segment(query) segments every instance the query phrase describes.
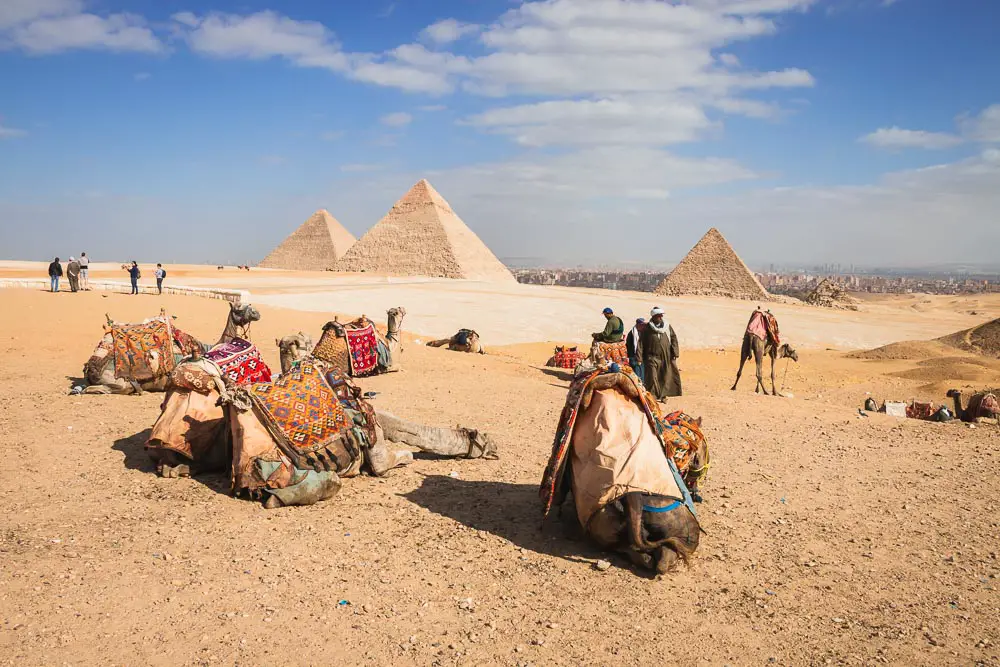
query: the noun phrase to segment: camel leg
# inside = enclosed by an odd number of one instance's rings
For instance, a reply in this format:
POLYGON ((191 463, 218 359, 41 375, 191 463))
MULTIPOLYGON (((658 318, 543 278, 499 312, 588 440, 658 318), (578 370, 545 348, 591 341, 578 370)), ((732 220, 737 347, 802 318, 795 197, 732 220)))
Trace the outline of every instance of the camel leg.
POLYGON ((390 442, 404 444, 428 452, 447 457, 484 458, 496 458, 496 450, 487 435, 474 430, 462 428, 456 429, 436 428, 409 422, 377 409, 376 414, 378 421, 384 432, 385 439, 390 442))
POLYGON ((427 342, 426 345, 428 347, 433 347, 437 348, 442 347, 451 343, 451 339, 441 339, 427 342))
POLYGON ((746 362, 749 358, 741 354, 741 359, 736 377, 734 383, 731 388, 732 391, 735 391, 739 382, 746 362))
POLYGON ((775 379, 775 372, 776 356, 771 354, 770 359, 770 369, 772 389, 772 396, 780 396, 776 388, 775 379))
POLYGON ((755 349, 754 354, 755 358, 757 386, 756 393, 762 392, 766 395, 769 395, 763 382, 763 354, 755 349))

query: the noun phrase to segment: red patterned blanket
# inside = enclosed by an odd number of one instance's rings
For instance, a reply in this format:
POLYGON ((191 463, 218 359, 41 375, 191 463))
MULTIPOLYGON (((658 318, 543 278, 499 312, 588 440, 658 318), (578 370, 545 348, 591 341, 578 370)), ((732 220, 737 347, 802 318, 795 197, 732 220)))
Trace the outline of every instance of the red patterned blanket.
POLYGON ((570 349, 562 348, 556 348, 555 354, 547 363, 548 367, 553 367, 567 369, 573 369, 582 361, 586 358, 586 355, 575 348, 570 349))
POLYGON ((224 376, 237 385, 271 382, 271 372, 268 366, 263 360, 257 347, 248 341, 235 337, 231 342, 218 345, 204 356, 218 365, 224 376))
MULTIPOLYGON (((607 363, 617 363, 625 368, 629 364, 627 344, 623 341, 616 343, 612 343, 594 342, 597 348, 596 352, 600 359, 607 363)), ((592 360, 596 362, 600 360, 596 358, 592 360)))
POLYGON ((344 328, 348 344, 351 375, 355 377, 361 377, 370 374, 376 370, 378 358, 377 353, 378 340, 374 323, 370 323, 362 328, 344 328))

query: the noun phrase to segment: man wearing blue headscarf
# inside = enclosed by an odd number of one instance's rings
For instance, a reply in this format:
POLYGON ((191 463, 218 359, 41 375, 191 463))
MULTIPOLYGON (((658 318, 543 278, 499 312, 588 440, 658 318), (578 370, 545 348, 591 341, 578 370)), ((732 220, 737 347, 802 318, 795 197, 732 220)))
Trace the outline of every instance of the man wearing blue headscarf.
POLYGON ((606 343, 618 343, 622 341, 624 336, 624 324, 622 320, 614 314, 612 309, 609 307, 603 310, 603 314, 607 320, 606 326, 603 332, 591 334, 595 341, 606 343))

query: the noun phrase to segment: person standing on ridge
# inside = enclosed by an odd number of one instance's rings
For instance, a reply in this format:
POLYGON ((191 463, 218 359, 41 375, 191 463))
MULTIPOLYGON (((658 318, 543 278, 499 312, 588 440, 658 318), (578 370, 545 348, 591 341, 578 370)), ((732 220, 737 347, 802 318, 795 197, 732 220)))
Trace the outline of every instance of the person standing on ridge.
POLYGON ((130 276, 132 290, 130 294, 139 295, 138 285, 138 281, 141 276, 141 272, 136 262, 132 260, 131 266, 127 270, 130 276))
POLYGON ((156 281, 158 293, 162 295, 162 287, 163 281, 166 276, 166 271, 162 268, 162 264, 158 263, 154 274, 156 281))
POLYGON ((69 281, 70 287, 72 292, 77 292, 80 288, 79 280, 81 268, 80 264, 75 258, 71 256, 67 265, 66 271, 66 275, 69 281))
POLYGON ((61 265, 59 257, 55 257, 54 261, 49 265, 48 272, 50 279, 50 291, 54 293, 59 292, 59 281, 63 274, 63 270, 61 265))
POLYGON ((89 259, 84 251, 79 259, 80 269, 80 288, 85 291, 89 291, 89 280, 88 276, 89 268, 89 259))

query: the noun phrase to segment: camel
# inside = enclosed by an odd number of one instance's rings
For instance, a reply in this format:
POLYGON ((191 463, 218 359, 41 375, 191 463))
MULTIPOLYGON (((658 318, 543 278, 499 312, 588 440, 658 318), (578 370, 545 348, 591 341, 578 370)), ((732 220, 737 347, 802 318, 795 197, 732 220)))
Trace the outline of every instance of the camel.
POLYGON ((731 390, 735 391, 742 374, 745 363, 752 357, 755 359, 757 384, 754 392, 769 395, 764 385, 762 371, 763 359, 766 355, 771 359, 771 375, 772 395, 780 396, 775 384, 775 365, 776 359, 787 358, 798 363, 798 356, 796 350, 787 344, 776 344, 775 332, 766 327, 766 340, 755 334, 751 329, 758 317, 764 322, 764 314, 759 309, 752 314, 744 334, 740 356, 740 363, 736 378, 731 390))
POLYGON ((570 346, 557 346, 555 347, 553 356, 548 359, 546 363, 546 367, 564 368, 575 368, 586 356, 578 350, 577 346, 570 346))
POLYGON ((447 345, 449 350, 468 353, 481 354, 486 354, 485 348, 482 346, 479 334, 473 330, 469 329, 462 329, 449 339, 441 339, 428 342, 426 346, 438 348, 447 345))
MULTIPOLYGON (((643 389, 635 375, 626 372, 597 374, 578 379, 571 388, 541 489, 546 515, 553 506, 561 506, 571 487, 578 519, 587 534, 603 548, 623 553, 637 566, 665 574, 682 561, 687 563, 698 546, 701 529, 689 503, 690 495, 674 460, 668 457, 659 430, 673 430, 672 424, 662 421, 651 409, 657 403, 643 389)), ((688 460, 689 470, 698 464, 688 460)))
POLYGON ((956 389, 952 389, 947 392, 947 396, 953 399, 955 416, 965 422, 974 422, 979 418, 1000 419, 1000 403, 996 394, 990 391, 974 393, 969 399, 966 407, 962 408, 963 398, 963 391, 956 389))
POLYGON ((274 394, 257 386, 237 388, 228 399, 223 399, 232 441, 231 474, 234 495, 246 490, 254 498, 264 497, 264 508, 271 509, 291 505, 309 505, 332 497, 340 489, 340 478, 358 476, 363 470, 381 477, 394 468, 413 462, 413 453, 408 450, 395 451, 388 443, 399 443, 441 456, 472 458, 497 458, 497 450, 489 436, 471 428, 445 429, 413 424, 384 412, 376 412, 348 378, 320 361, 305 359, 291 372, 278 380, 274 386, 316 396, 316 386, 333 393, 330 414, 313 423, 324 432, 316 437, 302 430, 301 424, 282 421, 281 397, 272 404, 266 403, 274 394), (292 440, 286 428, 303 435, 292 440), (338 418, 343 424, 336 428, 338 418))
MULTIPOLYGON (((164 392, 169 384, 169 374, 150 380, 136 381, 132 379, 115 377, 112 333, 110 329, 113 322, 108 316, 104 336, 90 359, 84 366, 84 377, 88 385, 82 393, 89 394, 106 394, 125 395, 140 394, 146 391, 153 392, 164 392)), ((251 323, 260 319, 260 313, 250 304, 238 306, 231 303, 225 326, 219 340, 220 344, 232 341, 237 336, 246 337, 251 323)), ((173 346, 175 358, 187 356, 192 350, 183 348, 175 337, 173 346)), ((185 334, 193 347, 200 347, 201 351, 207 352, 210 347, 185 334)), ((165 313, 161 313, 161 317, 166 317, 165 313)))
POLYGON ((287 373, 294 362, 304 359, 313 350, 313 341, 309 335, 301 331, 296 334, 286 336, 280 339, 276 339, 276 343, 279 349, 281 370, 282 373, 287 373))
MULTIPOLYGON (((369 326, 370 320, 363 314, 359 319, 347 324, 340 323, 338 318, 326 323, 319 341, 311 352, 311 356, 331 364, 346 374, 352 374, 351 362, 347 359, 350 353, 346 340, 347 329, 369 326)), ((376 328, 376 336, 378 348, 378 358, 375 369, 367 374, 381 374, 401 370, 401 358, 402 354, 401 335, 402 321, 406 314, 405 308, 400 306, 388 309, 386 332, 384 338, 376 328)))

